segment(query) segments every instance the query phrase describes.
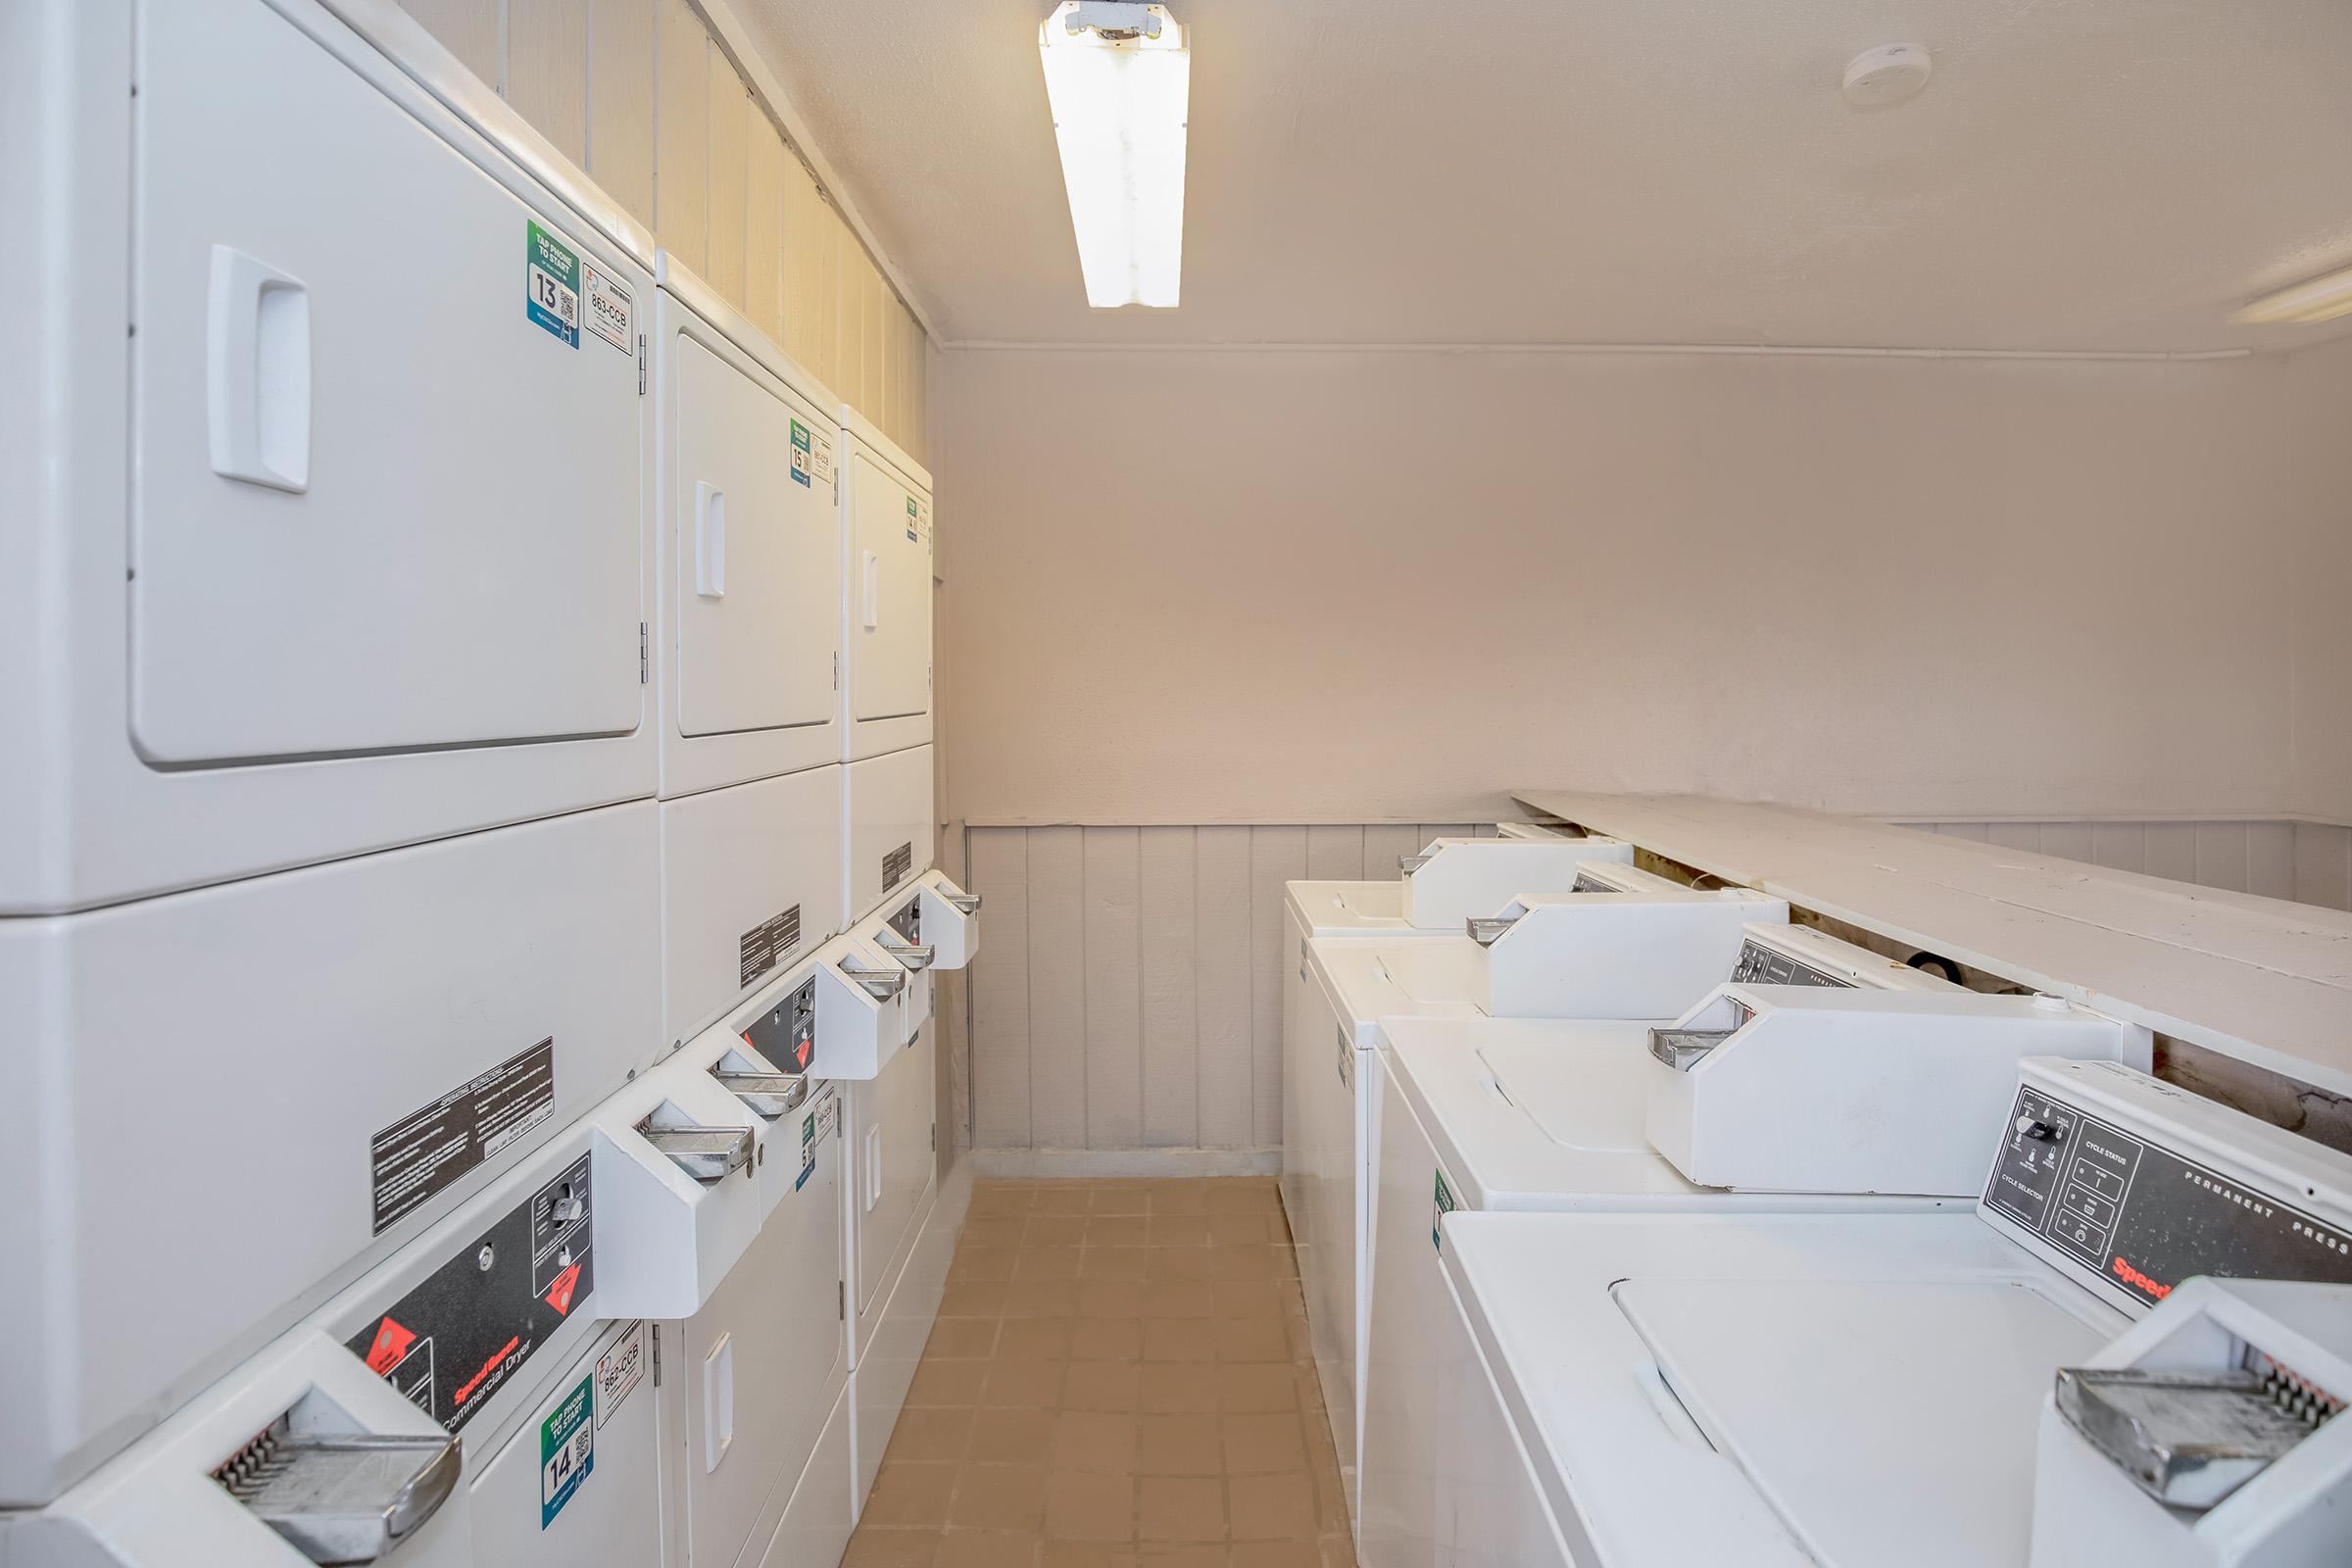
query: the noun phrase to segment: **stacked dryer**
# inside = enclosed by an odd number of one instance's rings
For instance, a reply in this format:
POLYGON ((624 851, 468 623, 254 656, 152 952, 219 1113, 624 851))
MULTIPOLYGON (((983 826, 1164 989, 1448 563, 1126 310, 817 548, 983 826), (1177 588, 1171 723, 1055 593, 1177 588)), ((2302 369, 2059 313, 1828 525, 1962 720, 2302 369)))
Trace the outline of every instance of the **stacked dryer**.
POLYGON ((0 577, 11 675, 0 694, 0 1162, 1 1509, 45 1504, 216 1379, 528 1158, 662 1051, 657 747, 645 675, 655 432, 639 342, 654 294, 650 241, 591 190, 526 172, 320 9, 221 0, 143 7, 46 0, 18 9, 0 87, 27 133, 1 179, 28 238, 0 265, 48 320, 6 392, 8 563, 0 577))
POLYGON ((42 243, 0 253, 11 282, 57 309, 0 413, 11 433, 0 594, 19 677, 1 695, 0 901, 0 1562, 176 1566, 392 1560, 409 1568, 747 1568, 839 1557, 936 1306, 955 1216, 934 1222, 930 974, 975 951, 974 902, 931 869, 928 482, 633 224, 390 4, 298 0, 29 0, 0 65, 0 100, 28 137, 0 181, 42 243), (895 536, 857 523, 864 474, 889 482, 895 536))

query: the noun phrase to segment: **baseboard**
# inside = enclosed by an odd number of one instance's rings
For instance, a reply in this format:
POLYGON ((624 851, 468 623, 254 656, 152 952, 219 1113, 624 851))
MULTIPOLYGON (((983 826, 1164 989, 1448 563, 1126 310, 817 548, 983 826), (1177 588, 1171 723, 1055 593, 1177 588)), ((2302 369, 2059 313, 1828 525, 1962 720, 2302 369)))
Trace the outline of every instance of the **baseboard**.
POLYGON ((1267 1176, 1280 1173, 1280 1149, 1055 1150, 977 1148, 967 1151, 962 1161, 979 1178, 1163 1178, 1267 1176))

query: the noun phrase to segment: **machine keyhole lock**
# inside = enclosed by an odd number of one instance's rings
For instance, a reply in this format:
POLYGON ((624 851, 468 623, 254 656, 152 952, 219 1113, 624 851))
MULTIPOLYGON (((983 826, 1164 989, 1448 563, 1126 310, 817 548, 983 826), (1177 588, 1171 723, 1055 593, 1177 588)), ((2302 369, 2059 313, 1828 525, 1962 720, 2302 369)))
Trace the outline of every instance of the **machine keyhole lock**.
POLYGON ((480 1247, 476 1256, 477 1268, 482 1272, 488 1273, 494 1266, 495 1254, 493 1247, 486 1243, 480 1247))

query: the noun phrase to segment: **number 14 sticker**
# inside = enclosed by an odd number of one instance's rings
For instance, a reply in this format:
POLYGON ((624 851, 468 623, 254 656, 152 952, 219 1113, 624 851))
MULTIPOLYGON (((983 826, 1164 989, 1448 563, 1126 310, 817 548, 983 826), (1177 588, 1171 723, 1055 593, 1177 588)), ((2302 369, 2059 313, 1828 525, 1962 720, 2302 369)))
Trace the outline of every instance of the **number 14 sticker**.
POLYGON ((593 1471, 594 1421, 594 1374, 584 1378, 542 1423, 542 1527, 545 1531, 593 1471))

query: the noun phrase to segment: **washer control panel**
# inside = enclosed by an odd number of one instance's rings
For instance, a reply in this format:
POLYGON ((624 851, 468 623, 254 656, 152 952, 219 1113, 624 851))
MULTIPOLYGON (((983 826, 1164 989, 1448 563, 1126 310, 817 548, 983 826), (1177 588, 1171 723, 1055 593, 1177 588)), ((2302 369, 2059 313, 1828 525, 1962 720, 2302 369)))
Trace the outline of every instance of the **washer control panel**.
MULTIPOLYGON (((2125 1106, 2082 1102, 2030 1075, 2015 1096, 1983 1196, 1983 1210, 2026 1233, 2045 1255, 2095 1280, 2107 1293, 2142 1309, 2164 1299, 2180 1281, 2199 1275, 2352 1284, 2352 1215, 2320 1213, 2323 1186, 2261 1174, 2254 1159, 2235 1174, 2166 1141, 2162 1119, 2133 1117, 2125 1106)), ((2274 1130, 2210 1102, 2192 1102, 2199 1121, 2230 1118, 2276 1138, 2274 1130)), ((2141 1079, 2162 1100, 2192 1100, 2169 1085, 2141 1079)), ((2314 1159, 2352 1162, 2313 1144, 2314 1159)))

